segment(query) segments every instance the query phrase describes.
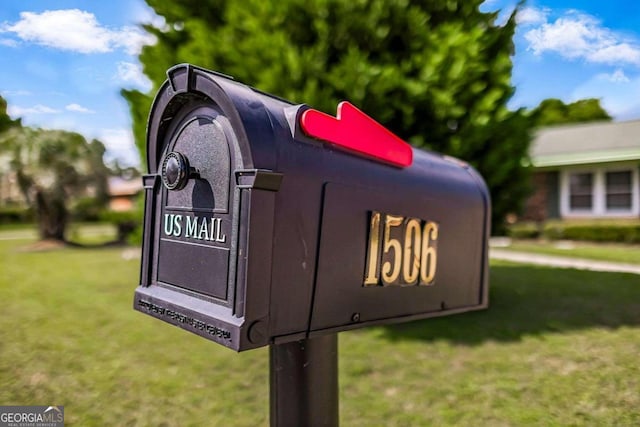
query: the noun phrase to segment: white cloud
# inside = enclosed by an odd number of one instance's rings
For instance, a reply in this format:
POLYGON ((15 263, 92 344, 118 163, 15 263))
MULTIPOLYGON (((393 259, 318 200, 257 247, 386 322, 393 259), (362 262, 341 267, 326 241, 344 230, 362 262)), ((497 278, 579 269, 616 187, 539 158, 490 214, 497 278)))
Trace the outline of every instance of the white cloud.
POLYGON ((527 7, 520 10, 517 14, 517 23, 521 25, 534 25, 543 24, 547 22, 547 17, 549 13, 549 9, 539 9, 532 7, 527 7))
POLYGON ((139 64, 128 62, 118 62, 117 67, 117 71, 114 79, 121 83, 130 84, 146 91, 151 90, 151 82, 143 73, 141 65, 139 64))
POLYGON ((603 46, 599 49, 594 50, 588 57, 590 61, 598 63, 614 64, 625 63, 634 64, 640 66, 640 46, 635 46, 622 42, 624 43, 619 43, 608 46, 603 46))
POLYGON ((128 26, 116 29, 112 29, 101 25, 94 14, 76 9, 46 11, 41 13, 29 12, 21 12, 19 21, 11 24, 5 24, 0 27, 0 32, 12 33, 20 39, 24 41, 48 47, 88 54, 93 53, 106 53, 120 48, 131 54, 138 54, 143 44, 153 43, 154 37, 135 27, 128 26))
POLYGON ((31 96, 34 94, 30 91, 26 90, 4 90, 0 92, 1 96, 8 96, 6 97, 15 96, 31 96))
POLYGON ((133 21, 136 22, 147 25, 150 25, 158 29, 164 30, 168 29, 166 21, 164 17, 156 14, 154 10, 145 3, 143 2, 133 2, 131 6, 132 8, 131 12, 130 12, 133 17, 133 21))
POLYGON ((112 32, 112 38, 114 46, 124 48, 127 53, 131 55, 135 55, 139 54, 143 45, 152 44, 156 41, 155 37, 142 31, 136 27, 123 27, 120 31, 112 32))
POLYGON ((589 15, 575 11, 570 11, 551 23, 545 21, 535 28, 529 30, 523 35, 529 43, 529 49, 538 55, 548 52, 554 52, 568 59, 582 59, 588 62, 603 64, 618 65, 626 64, 640 66, 640 43, 634 40, 628 40, 621 34, 601 25, 600 21, 589 15))
POLYGON ((90 110, 78 104, 70 104, 60 110, 41 104, 31 107, 21 107, 9 104, 7 113, 13 118, 21 118, 23 125, 46 129, 62 129, 77 132, 85 136, 89 141, 94 138, 103 142, 106 148, 105 161, 110 162, 116 161, 125 166, 136 166, 140 165, 139 155, 134 143, 134 138, 131 128, 123 127, 104 127, 99 117, 78 115, 79 110, 90 110))
POLYGON ((112 161, 117 160, 123 165, 140 165, 139 155, 134 143, 134 138, 131 129, 123 128, 117 128, 115 129, 102 129, 97 132, 96 138, 103 142, 107 148, 106 161, 112 161))
POLYGON ((17 47, 19 43, 15 40, 14 39, 0 38, 0 44, 1 46, 12 47, 17 47))
POLYGON ((603 79, 613 83, 626 83, 630 82, 630 80, 626 75, 623 70, 619 69, 618 69, 613 72, 613 73, 610 74, 606 73, 600 74, 596 77, 599 79, 603 79))
POLYGON ((57 114, 61 112, 60 110, 47 106, 40 104, 30 107, 23 107, 12 105, 8 105, 8 112, 12 117, 16 117, 25 115, 30 114, 57 114))
POLYGON ((76 103, 71 103, 73 104, 69 104, 64 108, 68 111, 81 113, 88 114, 93 114, 96 112, 92 110, 82 106, 76 103))
POLYGON ((640 119, 640 97, 637 96, 640 91, 640 74, 626 76, 620 69, 611 74, 600 74, 593 77, 589 80, 575 89, 571 95, 571 100, 575 100, 589 98, 597 98, 601 99, 601 104, 615 119, 619 120, 640 119))

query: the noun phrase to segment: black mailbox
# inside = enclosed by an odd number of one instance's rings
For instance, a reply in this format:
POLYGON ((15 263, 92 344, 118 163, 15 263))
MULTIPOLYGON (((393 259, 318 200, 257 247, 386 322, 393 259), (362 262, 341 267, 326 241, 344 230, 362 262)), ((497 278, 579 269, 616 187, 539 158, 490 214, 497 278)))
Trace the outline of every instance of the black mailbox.
POLYGON ((486 308, 488 300, 487 257, 490 201, 483 179, 464 162, 438 154, 414 149, 348 103, 341 104, 335 118, 302 105, 295 105, 237 82, 227 76, 186 64, 172 67, 152 106, 147 132, 147 164, 144 236, 140 285, 135 291, 134 308, 238 351, 366 326, 418 319, 486 308))

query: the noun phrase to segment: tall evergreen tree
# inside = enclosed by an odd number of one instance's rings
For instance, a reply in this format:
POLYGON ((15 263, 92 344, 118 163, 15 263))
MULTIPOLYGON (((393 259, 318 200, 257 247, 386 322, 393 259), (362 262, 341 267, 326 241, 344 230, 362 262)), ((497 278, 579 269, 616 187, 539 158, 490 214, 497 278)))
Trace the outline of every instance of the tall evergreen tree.
POLYGON ((485 178, 492 194, 495 226, 500 226, 506 213, 517 210, 528 190, 526 160, 530 138, 527 121, 522 111, 509 111, 506 106, 515 89, 510 84, 515 23, 515 13, 503 24, 496 23, 497 13, 484 13, 478 9, 483 0, 250 0, 239 2, 220 0, 148 0, 149 5, 167 21, 163 29, 146 26, 146 30, 157 37, 157 44, 144 48, 140 56, 144 71, 154 84, 151 94, 122 91, 130 104, 137 144, 144 156, 144 131, 152 96, 165 78, 165 70, 176 63, 189 62, 234 76, 238 80, 268 92, 332 113, 340 100, 347 99, 415 146, 431 149, 464 159, 476 167, 485 178))

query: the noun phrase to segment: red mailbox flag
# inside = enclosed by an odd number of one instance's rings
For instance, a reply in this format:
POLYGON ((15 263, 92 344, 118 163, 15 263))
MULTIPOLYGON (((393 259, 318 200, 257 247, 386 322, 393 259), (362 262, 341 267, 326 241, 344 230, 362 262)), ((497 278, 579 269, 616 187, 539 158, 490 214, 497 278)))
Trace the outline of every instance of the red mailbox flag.
POLYGON ((300 123, 305 134, 311 137, 325 141, 349 151, 375 159, 384 163, 403 168, 412 165, 413 151, 410 145, 395 135, 390 131, 347 101, 338 104, 336 118, 313 109, 306 110, 301 116, 300 123))

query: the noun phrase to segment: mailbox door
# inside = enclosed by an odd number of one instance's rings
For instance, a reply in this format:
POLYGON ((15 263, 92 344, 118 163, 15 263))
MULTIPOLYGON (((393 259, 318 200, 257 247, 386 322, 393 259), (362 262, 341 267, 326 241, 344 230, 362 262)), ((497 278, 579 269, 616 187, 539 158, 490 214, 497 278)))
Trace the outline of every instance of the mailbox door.
POLYGON ((268 300, 271 259, 271 238, 274 210, 274 196, 282 176, 271 172, 274 165, 272 126, 267 113, 252 90, 229 79, 189 65, 180 65, 169 70, 167 80, 156 96, 151 112, 147 130, 147 164, 150 174, 143 176, 146 191, 144 235, 140 281, 134 299, 134 307, 138 310, 238 351, 265 345, 269 342, 268 300), (248 282, 256 283, 248 293, 248 282))
POLYGON ((192 176, 182 189, 169 190, 165 185, 157 186, 155 195, 156 203, 155 245, 152 280, 158 285, 211 299, 221 305, 232 306, 234 296, 236 247, 238 224, 239 197, 234 190, 233 173, 236 163, 233 138, 227 119, 210 103, 194 101, 183 107, 166 133, 157 171, 161 174, 169 153, 178 153, 188 160, 192 176))

